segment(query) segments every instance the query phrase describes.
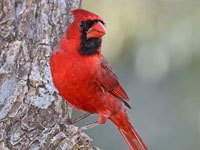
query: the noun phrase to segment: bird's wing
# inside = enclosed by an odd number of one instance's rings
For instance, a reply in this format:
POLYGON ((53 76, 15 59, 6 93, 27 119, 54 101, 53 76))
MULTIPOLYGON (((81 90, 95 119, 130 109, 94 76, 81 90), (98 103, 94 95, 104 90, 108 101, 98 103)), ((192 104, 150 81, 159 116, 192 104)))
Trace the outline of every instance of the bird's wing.
POLYGON ((128 103, 128 96, 122 86, 119 82, 117 77, 115 73, 112 70, 112 69, 104 57, 102 57, 100 63, 100 68, 97 77, 97 81, 100 85, 105 91, 109 92, 118 98, 129 108, 131 108, 129 104, 128 103))

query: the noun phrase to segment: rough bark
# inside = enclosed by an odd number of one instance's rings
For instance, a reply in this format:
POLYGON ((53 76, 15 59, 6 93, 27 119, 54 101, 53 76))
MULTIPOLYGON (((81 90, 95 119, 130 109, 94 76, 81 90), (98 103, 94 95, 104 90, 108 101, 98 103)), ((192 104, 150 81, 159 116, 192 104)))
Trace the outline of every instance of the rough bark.
POLYGON ((95 149, 90 146, 90 138, 76 127, 75 126, 65 124, 71 115, 71 110, 55 90, 52 83, 49 66, 49 57, 51 52, 57 41, 70 22, 70 10, 80 6, 80 0, 1 0, 0 3, 0 150, 17 149, 35 149, 49 150, 62 149, 68 150, 75 149, 95 149))

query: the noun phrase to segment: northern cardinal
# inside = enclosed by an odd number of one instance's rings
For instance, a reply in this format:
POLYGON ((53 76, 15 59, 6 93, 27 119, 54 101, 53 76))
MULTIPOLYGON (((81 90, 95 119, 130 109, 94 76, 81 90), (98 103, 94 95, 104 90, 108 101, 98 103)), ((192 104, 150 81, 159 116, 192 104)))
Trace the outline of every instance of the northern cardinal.
POLYGON ((106 31, 104 24, 104 22, 100 17, 93 13, 82 9, 77 9, 72 11, 72 13, 74 20, 69 26, 66 32, 56 47, 52 54, 50 58, 50 63, 52 78, 55 86, 61 95, 68 102, 73 106, 78 109, 92 113, 95 113, 99 115, 98 123, 101 124, 105 123, 107 119, 111 120, 116 126, 129 146, 131 150, 147 150, 147 148, 142 140, 133 127, 130 121, 127 113, 124 106, 130 107, 128 101, 128 97, 125 91, 119 82, 117 77, 108 63, 103 56, 101 50, 102 37, 106 31))

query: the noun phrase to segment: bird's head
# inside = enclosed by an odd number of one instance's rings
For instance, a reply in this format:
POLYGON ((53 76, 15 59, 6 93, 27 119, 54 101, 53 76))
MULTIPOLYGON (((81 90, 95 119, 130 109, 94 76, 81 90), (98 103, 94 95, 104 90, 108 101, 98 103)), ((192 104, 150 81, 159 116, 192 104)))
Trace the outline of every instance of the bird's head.
POLYGON ((67 38, 77 40, 77 41, 79 45, 79 51, 81 55, 93 55, 98 53, 99 51, 100 46, 101 48, 102 37, 106 32, 106 30, 104 24, 105 24, 101 18, 95 14, 91 12, 81 9, 76 9, 72 11, 72 15, 74 16, 74 20, 68 28, 67 33, 67 38))

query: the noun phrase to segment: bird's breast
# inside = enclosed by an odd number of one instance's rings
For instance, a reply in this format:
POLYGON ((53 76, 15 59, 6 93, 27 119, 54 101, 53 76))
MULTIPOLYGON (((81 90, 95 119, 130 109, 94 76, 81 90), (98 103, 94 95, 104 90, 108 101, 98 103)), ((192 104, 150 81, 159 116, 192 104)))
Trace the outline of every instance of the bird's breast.
POLYGON ((55 85, 58 90, 62 96, 66 99, 70 101, 70 99, 74 99, 74 100, 86 97, 92 95, 88 93, 97 88, 98 88, 94 80, 98 70, 99 59, 98 56, 91 56, 71 55, 63 52, 59 52, 52 55, 51 60, 51 67, 52 77, 55 85))

